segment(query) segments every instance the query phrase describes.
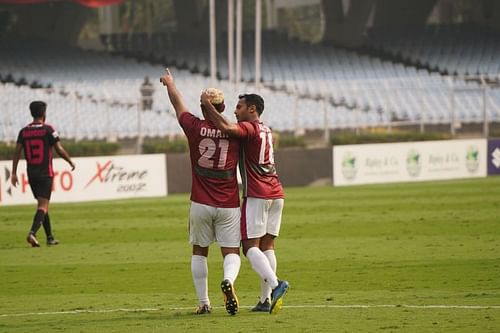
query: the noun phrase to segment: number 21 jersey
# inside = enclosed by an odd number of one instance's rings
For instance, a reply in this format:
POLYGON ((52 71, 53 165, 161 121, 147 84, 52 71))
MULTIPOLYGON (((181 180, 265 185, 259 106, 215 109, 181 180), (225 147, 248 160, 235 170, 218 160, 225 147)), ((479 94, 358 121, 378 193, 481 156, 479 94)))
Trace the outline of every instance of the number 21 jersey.
POLYGON ((189 112, 183 112, 179 118, 179 122, 185 133, 188 138, 192 171, 192 179, 191 200, 198 203, 223 208, 232 208, 239 207, 239 190, 237 180, 236 169, 239 156, 239 140, 235 138, 231 138, 224 134, 219 130, 209 121, 200 119, 189 112))

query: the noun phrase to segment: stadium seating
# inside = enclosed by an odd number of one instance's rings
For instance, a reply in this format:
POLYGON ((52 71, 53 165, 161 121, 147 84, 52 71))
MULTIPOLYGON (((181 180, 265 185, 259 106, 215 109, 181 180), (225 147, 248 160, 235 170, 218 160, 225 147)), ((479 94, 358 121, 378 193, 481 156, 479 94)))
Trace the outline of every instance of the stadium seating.
POLYGON ((500 72, 500 36, 485 28, 467 25, 428 25, 424 27, 405 30, 382 28, 370 30, 366 43, 374 49, 399 58, 415 66, 420 66, 446 74, 462 75, 482 75, 489 77, 497 78, 500 72))
MULTIPOLYGON (((265 86, 285 91, 290 94, 315 99, 321 98, 329 100, 333 105, 349 109, 380 114, 379 120, 383 122, 389 119, 410 123, 423 121, 437 124, 451 122, 451 99, 453 94, 455 115, 461 122, 482 122, 482 87, 477 83, 467 83, 459 79, 452 80, 437 73, 411 65, 407 66, 395 61, 390 61, 337 48, 292 41, 274 32, 265 31, 263 37, 262 81, 265 86)), ((190 43, 184 39, 175 43, 175 53, 169 52, 167 43, 157 54, 165 53, 165 61, 179 65, 192 71, 204 73, 208 72, 208 45, 204 43, 190 43)), ((244 34, 244 53, 242 75, 243 81, 250 82, 254 79, 253 34, 244 34)), ((488 91, 487 100, 490 119, 498 119, 500 112, 495 101, 495 94, 488 91)), ((224 79, 228 78, 226 53, 218 51, 218 76, 224 79)), ((220 38, 217 50, 226 50, 225 38, 220 38)), ((483 67, 489 68, 499 63, 492 60, 491 66, 481 63, 483 67)), ((411 48, 411 54, 418 53, 411 48)), ((490 48, 497 47, 492 42, 490 48)), ((437 51, 426 51, 430 54, 437 51)), ((498 67, 495 72, 498 77, 498 67)))
MULTIPOLYGON (((165 91, 157 79, 163 72, 163 67, 139 62, 119 56, 112 56, 106 53, 92 52, 52 45, 48 46, 39 42, 21 43, 6 41, 8 52, 0 52, 0 74, 2 79, 9 77, 10 83, 0 84, 0 102, 4 107, 4 111, 0 113, 0 141, 14 141, 18 130, 30 120, 28 109, 29 102, 35 99, 41 99, 47 101, 49 108, 48 122, 54 124, 63 137, 78 139, 129 138, 138 136, 138 107, 140 99, 139 89, 146 75, 154 79, 155 86, 153 110, 142 112, 142 131, 145 136, 164 136, 182 134, 165 91), (45 88, 32 89, 29 85, 34 83, 45 88)), ((266 109, 264 115, 265 122, 280 131, 292 131, 306 129, 324 129, 323 112, 331 114, 330 128, 354 126, 357 124, 347 122, 347 109, 311 99, 297 99, 284 92, 278 92, 265 88, 259 92, 266 99, 266 109), (289 115, 295 109, 294 117, 289 115), (323 110, 320 114, 316 110, 323 110)), ((195 114, 200 115, 199 104, 199 93, 207 87, 217 85, 225 91, 228 116, 234 120, 232 113, 239 93, 255 91, 252 84, 242 83, 236 86, 226 81, 212 82, 205 76, 174 68, 173 73, 189 107, 195 114)), ((367 123, 376 116, 363 113, 367 120, 360 119, 360 123, 367 123)))
MULTIPOLYGON (((17 130, 29 120, 28 103, 35 98, 44 99, 49 103, 49 119, 65 137, 78 139, 115 138, 129 138, 138 136, 138 106, 141 98, 139 90, 144 78, 149 75, 155 84, 153 111, 143 111, 142 132, 148 137, 182 134, 164 89, 156 79, 163 73, 163 66, 137 61, 131 57, 154 60, 172 67, 179 87, 192 111, 199 115, 199 93, 206 87, 216 85, 225 91, 228 116, 234 120, 232 113, 239 92, 254 92, 253 74, 252 34, 245 34, 243 81, 236 85, 227 81, 227 59, 224 52, 218 52, 219 81, 213 82, 203 74, 208 73, 208 46, 204 43, 191 43, 173 36, 153 35, 153 45, 148 46, 145 36, 103 36, 102 40, 114 49, 114 54, 71 48, 39 41, 21 41, 17 39, 3 39, 0 60, 0 99, 7 112, 0 113, 0 141, 13 141, 17 130), (169 46, 177 42, 175 49, 169 46)), ((291 41, 275 33, 265 32, 263 38, 262 88, 258 91, 266 100, 265 122, 279 131, 321 130, 327 128, 355 128, 361 126, 385 126, 392 122, 414 124, 422 122, 434 124, 449 123, 452 117, 461 122, 482 122, 484 88, 478 82, 449 78, 427 70, 337 48, 291 41)), ((497 89, 487 89, 486 93, 488 119, 499 121, 500 117, 500 94, 497 89)), ((225 50, 225 42, 220 42, 219 50, 225 50)))

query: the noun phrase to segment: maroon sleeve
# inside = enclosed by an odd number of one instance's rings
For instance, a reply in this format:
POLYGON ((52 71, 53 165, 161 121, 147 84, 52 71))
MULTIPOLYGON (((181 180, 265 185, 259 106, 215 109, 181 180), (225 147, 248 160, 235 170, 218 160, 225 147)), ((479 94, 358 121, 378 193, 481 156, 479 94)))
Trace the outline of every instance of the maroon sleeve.
POLYGON ((238 125, 240 132, 240 137, 243 138, 249 138, 255 135, 256 130, 252 123, 244 121, 245 122, 240 122, 236 124, 238 125))
POLYGON ((184 112, 180 115, 179 119, 179 123, 180 125, 183 129, 187 136, 189 134, 197 128, 198 128, 199 124, 201 121, 200 119, 189 112, 184 112))

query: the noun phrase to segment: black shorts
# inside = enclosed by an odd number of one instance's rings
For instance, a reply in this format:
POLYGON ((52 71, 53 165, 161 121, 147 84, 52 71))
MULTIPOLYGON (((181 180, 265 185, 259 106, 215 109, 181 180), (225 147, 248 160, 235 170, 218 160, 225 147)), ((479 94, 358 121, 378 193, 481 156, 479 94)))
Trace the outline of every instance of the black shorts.
POLYGON ((35 198, 44 198, 50 200, 52 191, 53 178, 49 177, 45 177, 43 178, 39 178, 29 179, 29 183, 33 194, 35 198))

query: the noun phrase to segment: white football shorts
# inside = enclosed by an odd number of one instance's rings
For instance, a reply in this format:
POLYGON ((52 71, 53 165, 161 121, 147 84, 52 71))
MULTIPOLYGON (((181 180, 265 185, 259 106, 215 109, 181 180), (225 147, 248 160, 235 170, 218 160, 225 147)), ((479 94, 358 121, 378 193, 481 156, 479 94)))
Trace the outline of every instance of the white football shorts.
POLYGON ((239 207, 233 208, 219 208, 194 202, 191 202, 189 224, 189 240, 190 244, 197 245, 203 247, 207 247, 215 241, 222 247, 234 247, 239 248, 241 240, 240 223, 241 212, 239 207))
POLYGON ((263 237, 266 233, 275 236, 279 235, 280 228, 284 203, 284 199, 265 199, 248 197, 244 199, 242 207, 241 231, 242 235, 241 236, 243 240, 263 237))

